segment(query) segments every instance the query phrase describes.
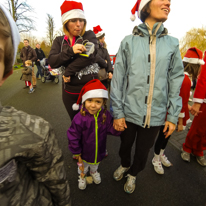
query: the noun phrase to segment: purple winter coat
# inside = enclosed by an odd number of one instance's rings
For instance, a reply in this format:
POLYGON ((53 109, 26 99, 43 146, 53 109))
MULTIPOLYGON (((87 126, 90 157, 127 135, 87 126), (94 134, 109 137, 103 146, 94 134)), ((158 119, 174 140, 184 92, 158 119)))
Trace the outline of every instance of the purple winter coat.
POLYGON ((80 112, 75 116, 70 127, 67 132, 67 134, 69 142, 69 150, 74 154, 81 154, 82 159, 87 162, 89 163, 93 163, 95 164, 101 162, 101 160, 105 157, 106 147, 106 143, 107 135, 109 134, 113 135, 118 136, 122 133, 117 131, 113 128, 113 119, 109 111, 106 111, 106 121, 103 125, 102 123, 103 117, 102 119, 103 109, 99 111, 96 116, 90 114, 85 108, 86 114, 87 115, 83 116, 82 116, 80 112))

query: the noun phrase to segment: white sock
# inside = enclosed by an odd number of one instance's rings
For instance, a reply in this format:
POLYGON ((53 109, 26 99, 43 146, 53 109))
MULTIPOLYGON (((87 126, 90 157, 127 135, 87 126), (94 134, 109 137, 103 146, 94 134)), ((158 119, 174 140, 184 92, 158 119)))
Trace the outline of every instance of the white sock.
POLYGON ((158 155, 154 153, 154 158, 156 161, 160 161, 160 155, 158 155))
POLYGON ((162 148, 160 151, 160 155, 162 155, 163 157, 165 149, 163 150, 162 148))

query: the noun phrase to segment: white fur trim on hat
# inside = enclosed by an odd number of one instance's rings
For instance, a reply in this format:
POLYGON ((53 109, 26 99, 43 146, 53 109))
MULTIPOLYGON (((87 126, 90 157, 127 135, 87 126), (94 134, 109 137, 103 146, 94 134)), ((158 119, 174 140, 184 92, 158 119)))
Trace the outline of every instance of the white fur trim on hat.
POLYGON ((12 35, 12 39, 14 50, 14 54, 13 65, 15 62, 17 51, 18 46, 20 41, 20 37, 18 29, 15 22, 14 21, 11 15, 7 9, 0 3, 0 10, 1 8, 7 18, 9 22, 11 30, 12 35))
POLYGON ((76 18, 86 19, 84 13, 85 12, 79 9, 74 9, 72 10, 71 10, 63 14, 61 18, 62 18, 62 25, 65 21, 76 18))
POLYGON ((152 0, 141 0, 139 7, 138 13, 139 19, 140 17, 141 11, 147 3, 151 1, 152 0))
POLYGON ((90 90, 83 95, 82 98, 82 103, 86 101, 87 99, 92 98, 104 98, 108 99, 108 91, 104 89, 93 89, 95 90, 90 90))
POLYGON ((96 35, 97 38, 103 36, 105 34, 102 32, 98 32, 96 35))
POLYGON ((136 16, 132 14, 130 17, 130 18, 133 22, 136 18, 136 16))
POLYGON ((202 59, 194 58, 189 58, 185 57, 184 56, 183 61, 188 63, 197 64, 204 65, 205 63, 202 59))
POLYGON ((79 110, 79 105, 75 103, 75 104, 72 105, 72 109, 76 111, 77 110, 79 110))

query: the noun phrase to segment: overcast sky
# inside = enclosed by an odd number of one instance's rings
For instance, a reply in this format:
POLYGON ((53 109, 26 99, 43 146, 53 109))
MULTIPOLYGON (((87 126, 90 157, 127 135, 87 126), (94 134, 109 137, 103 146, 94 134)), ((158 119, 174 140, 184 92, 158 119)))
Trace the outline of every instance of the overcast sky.
MULTIPOLYGON (((87 30, 93 30, 94 26, 100 25, 104 31, 106 35, 105 40, 108 46, 108 50, 110 54, 116 54, 118 50, 121 40, 127 35, 131 34, 134 27, 142 22, 137 18, 133 23, 130 19, 131 11, 137 0, 127 0, 123 1, 119 0, 81 0, 84 10, 87 21, 87 30)), ((191 28, 199 28, 206 27, 206 0, 171 0, 171 11, 167 20, 164 25, 168 30, 170 35, 175 37, 180 40, 191 28)), ((57 30, 62 27, 61 18, 61 14, 60 7, 63 2, 62 0, 50 1, 52 0, 27 0, 27 3, 31 5, 35 9, 35 13, 30 15, 35 16, 36 26, 37 31, 32 31, 31 34, 39 39, 42 37, 46 37, 46 14, 48 13, 54 17, 55 25, 57 30)), ((6 0, 0 0, 4 1, 4 5, 6 5, 6 0)))

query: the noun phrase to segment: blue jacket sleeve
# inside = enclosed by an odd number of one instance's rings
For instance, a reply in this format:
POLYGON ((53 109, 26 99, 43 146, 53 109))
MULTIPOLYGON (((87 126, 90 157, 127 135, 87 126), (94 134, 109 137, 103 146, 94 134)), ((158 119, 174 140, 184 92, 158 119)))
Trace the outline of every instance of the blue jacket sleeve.
POLYGON ((122 42, 119 49, 116 59, 114 68, 113 77, 111 83, 111 90, 110 97, 112 101, 112 105, 113 111, 114 119, 119 119, 125 117, 122 100, 123 98, 123 87, 124 79, 126 72, 126 67, 127 63, 126 62, 126 58, 124 46, 123 42, 122 42))
POLYGON ((170 66, 168 76, 168 84, 169 88, 168 95, 168 110, 167 121, 177 124, 178 118, 179 113, 180 113, 182 106, 182 99, 179 95, 181 86, 184 78, 184 70, 182 61, 179 49, 179 45, 177 45, 176 48, 175 52, 172 57, 170 64, 170 66))
POLYGON ((111 112, 107 111, 106 115, 107 117, 107 121, 106 119, 107 125, 107 134, 109 135, 120 136, 121 132, 118 131, 114 129, 113 124, 113 118, 110 113, 111 112))
POLYGON ((79 112, 74 118, 69 129, 68 128, 67 134, 69 142, 69 150, 74 154, 81 154, 82 150, 81 144, 80 141, 81 143, 82 133, 82 124, 81 122, 82 118, 79 118, 79 112))

